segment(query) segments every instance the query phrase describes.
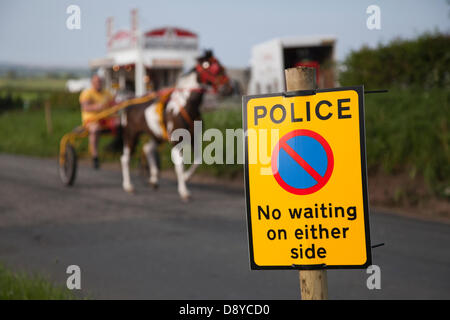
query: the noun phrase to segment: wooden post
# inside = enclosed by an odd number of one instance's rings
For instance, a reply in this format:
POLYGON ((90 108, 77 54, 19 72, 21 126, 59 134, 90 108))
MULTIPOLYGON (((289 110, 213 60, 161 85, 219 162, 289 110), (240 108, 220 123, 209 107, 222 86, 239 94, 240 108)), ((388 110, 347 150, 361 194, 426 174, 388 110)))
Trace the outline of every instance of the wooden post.
POLYGON ((45 117, 47 130, 47 134, 52 134, 53 129, 52 126, 51 109, 51 107, 49 101, 45 101, 45 106, 44 104, 45 110, 45 117))
MULTIPOLYGON (((328 299, 328 294, 327 275, 326 270, 303 270, 299 272, 301 296, 302 300, 323 300, 328 299)), ((294 68, 285 69, 286 91, 307 90, 316 89, 316 79, 315 77, 316 73, 314 68, 302 67, 298 67, 294 68)))

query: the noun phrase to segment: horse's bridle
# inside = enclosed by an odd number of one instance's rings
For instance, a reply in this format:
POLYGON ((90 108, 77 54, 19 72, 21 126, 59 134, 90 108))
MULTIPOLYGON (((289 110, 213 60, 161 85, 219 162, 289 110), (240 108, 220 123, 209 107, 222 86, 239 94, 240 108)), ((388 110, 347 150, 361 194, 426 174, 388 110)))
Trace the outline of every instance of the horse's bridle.
MULTIPOLYGON (((217 92, 220 87, 227 84, 230 81, 227 75, 225 74, 224 69, 215 58, 211 58, 207 61, 204 61, 202 64, 198 63, 195 68, 196 71, 199 76, 199 81, 202 85, 206 86, 211 85, 214 92, 217 92)), ((183 106, 180 106, 180 113, 185 122, 189 125, 190 129, 193 130, 194 128, 194 121, 183 106)), ((196 92, 203 93, 208 90, 204 87, 189 89, 190 92, 196 92)), ((172 92, 178 89, 173 89, 172 92)))
POLYGON ((214 91, 217 92, 220 87, 227 84, 230 81, 227 75, 225 74, 224 69, 214 57, 213 57, 208 60, 202 63, 198 63, 195 68, 199 76, 199 80, 201 84, 211 85, 214 91))

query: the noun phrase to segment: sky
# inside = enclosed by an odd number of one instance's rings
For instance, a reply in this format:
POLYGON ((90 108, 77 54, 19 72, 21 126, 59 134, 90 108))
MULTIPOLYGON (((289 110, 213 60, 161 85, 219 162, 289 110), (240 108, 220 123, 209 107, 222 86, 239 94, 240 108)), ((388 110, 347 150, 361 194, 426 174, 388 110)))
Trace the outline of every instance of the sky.
POLYGON ((222 1, 208 0, 121 1, 113 0, 0 0, 0 62, 7 62, 41 66, 88 67, 88 60, 106 56, 106 32, 105 21, 108 16, 115 17, 115 30, 130 28, 130 10, 136 7, 139 11, 139 23, 141 30, 148 30, 162 26, 176 26, 188 29, 199 34, 201 48, 212 48, 223 64, 230 67, 247 67, 249 63, 252 45, 281 36, 306 35, 332 35, 337 38, 336 55, 337 61, 342 61, 349 52, 364 45, 375 46, 381 43, 386 43, 395 38, 412 38, 424 32, 437 30, 450 33, 450 3, 445 0, 395 0, 377 1, 373 0, 309 1, 271 0, 273 1, 233 0, 222 1), (81 30, 69 30, 66 26, 66 21, 69 16, 66 12, 67 6, 74 4, 81 8, 81 30), (365 24, 369 16, 365 11, 369 5, 378 5, 381 10, 381 30, 369 30, 365 24))

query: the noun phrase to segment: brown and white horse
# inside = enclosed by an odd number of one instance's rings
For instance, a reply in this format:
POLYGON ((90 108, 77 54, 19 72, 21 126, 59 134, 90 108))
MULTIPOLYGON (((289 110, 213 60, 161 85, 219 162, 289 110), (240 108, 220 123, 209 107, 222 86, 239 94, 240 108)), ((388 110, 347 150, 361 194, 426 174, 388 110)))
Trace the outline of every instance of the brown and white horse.
MULTIPOLYGON (((175 88, 166 89, 158 92, 158 97, 148 102, 128 107, 122 115, 122 119, 124 147, 121 161, 123 180, 123 189, 128 192, 133 192, 134 188, 130 180, 129 165, 130 157, 133 152, 141 134, 145 133, 150 135, 150 141, 143 146, 143 150, 147 158, 150 173, 149 182, 152 186, 157 187, 159 173, 157 149, 160 144, 169 141, 173 131, 182 128, 187 129, 193 138, 194 132, 194 121, 201 120, 201 113, 200 108, 206 90, 211 89, 221 96, 231 95, 232 89, 229 79, 224 68, 214 56, 211 51, 206 51, 203 56, 197 59, 197 64, 193 69, 179 78, 175 88)), ((186 172, 182 160, 183 156, 180 149, 173 147, 179 141, 170 141, 172 145, 171 154, 174 165, 178 183, 178 192, 183 200, 188 200, 190 195, 185 183, 194 172, 198 164, 193 163, 186 172)))

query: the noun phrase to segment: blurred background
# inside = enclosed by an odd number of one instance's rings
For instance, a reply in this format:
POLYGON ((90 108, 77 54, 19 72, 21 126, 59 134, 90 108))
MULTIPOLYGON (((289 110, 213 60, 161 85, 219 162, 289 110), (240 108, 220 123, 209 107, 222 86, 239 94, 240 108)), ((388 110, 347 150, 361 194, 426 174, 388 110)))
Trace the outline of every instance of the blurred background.
MULTIPOLYGON (((376 208, 422 219, 430 219, 447 225, 450 218, 450 151, 449 147, 450 91, 450 3, 446 1, 323 1, 317 2, 295 1, 69 1, 45 0, 37 2, 17 0, 0 2, 0 153, 4 158, 0 163, 0 181, 8 181, 7 173, 13 161, 19 171, 28 166, 56 167, 60 138, 81 123, 79 93, 90 85, 89 77, 95 73, 103 75, 107 89, 126 97, 140 96, 155 90, 174 85, 180 75, 194 66, 196 57, 205 49, 211 49, 225 67, 232 80, 233 96, 206 110, 203 128, 241 128, 241 95, 285 91, 283 69, 298 66, 316 67, 318 86, 324 88, 364 84, 366 90, 389 89, 388 93, 366 95, 366 131, 370 202, 376 208), (38 158, 48 162, 28 163, 28 159, 38 158), (374 5, 380 10, 368 9, 374 5)), ((242 189, 243 168, 241 164, 202 165, 199 171, 199 183, 224 184, 242 189)), ((29 225, 36 217, 27 212, 27 217, 19 221, 6 198, 15 191, 5 185, 0 194, 0 227, 29 225)), ((118 154, 101 151, 101 158, 117 179, 110 183, 120 191, 118 154)), ((76 147, 81 163, 88 158, 87 141, 76 147)), ((171 167, 169 149, 164 148, 161 160, 163 170, 171 167)), ((36 181, 26 195, 49 181, 43 178, 36 181)), ((23 266, 29 257, 24 257, 11 264, 23 266)), ((107 136, 100 141, 103 149, 112 139, 107 136)), ((54 196, 61 197, 66 191, 57 190, 54 196)), ((67 216, 69 222, 78 218, 67 216)), ((235 198, 244 201, 239 193, 235 198)), ((93 175, 85 169, 85 176, 93 175)), ((57 185, 57 177, 50 184, 57 185)), ((36 269, 47 270, 43 265, 36 269)), ((51 216, 44 221, 54 221, 51 216)), ((3 260, 10 261, 7 254, 3 260)))

